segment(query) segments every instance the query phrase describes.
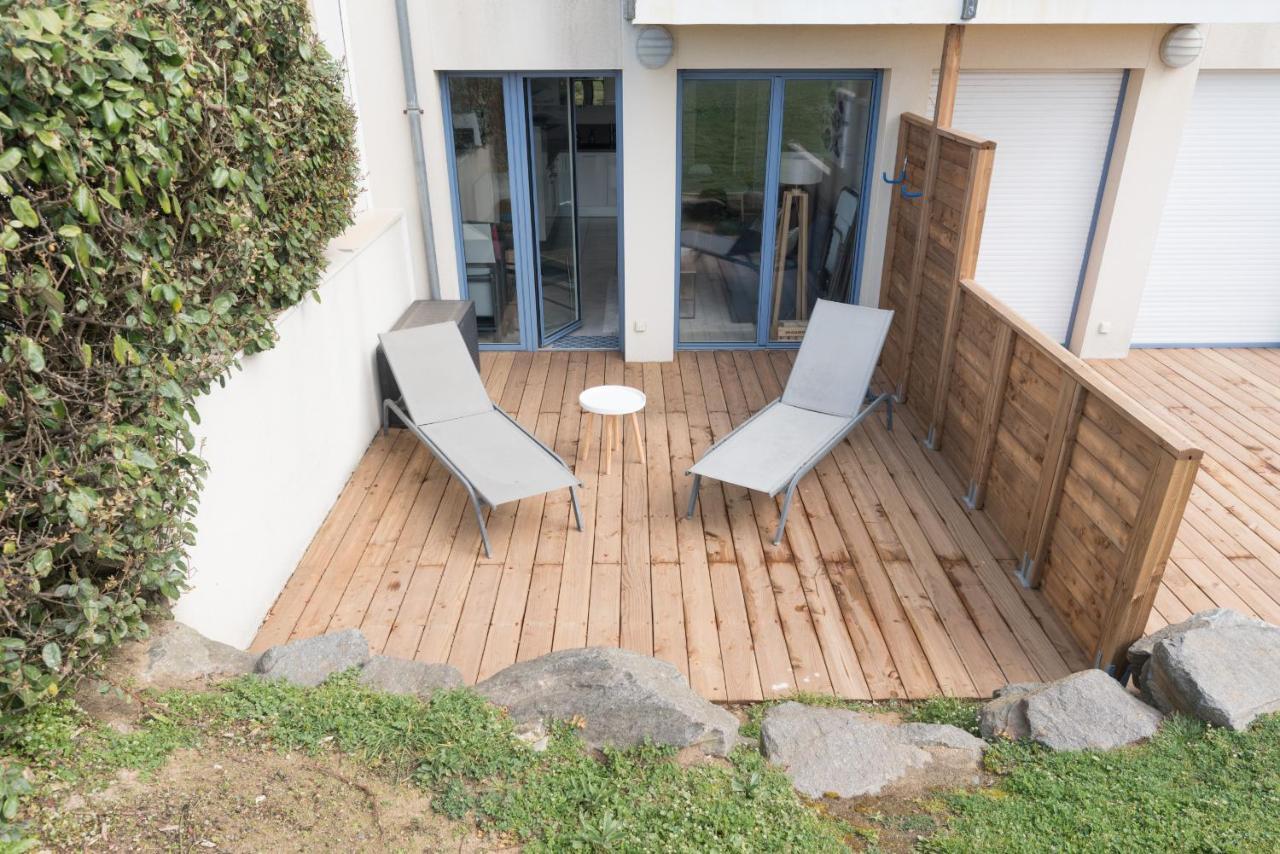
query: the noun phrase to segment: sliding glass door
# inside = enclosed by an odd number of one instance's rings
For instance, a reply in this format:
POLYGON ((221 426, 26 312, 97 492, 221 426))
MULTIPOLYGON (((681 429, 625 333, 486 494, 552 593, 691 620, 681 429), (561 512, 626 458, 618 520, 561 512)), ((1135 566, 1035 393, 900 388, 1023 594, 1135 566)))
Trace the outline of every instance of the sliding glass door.
POLYGON ((682 345, 787 345, 800 341, 817 298, 853 301, 862 240, 866 185, 869 179, 877 88, 874 72, 687 73, 681 79, 678 341, 682 345))
POLYGON ((460 264, 465 281, 465 293, 474 301, 481 342, 492 344, 518 344, 523 340, 519 296, 523 283, 516 263, 511 162, 508 134, 508 111, 503 78, 495 76, 466 76, 447 79, 447 99, 450 109, 453 151, 452 160, 456 225, 460 236, 461 254, 460 264))
POLYGON ((573 103, 569 95, 571 82, 567 77, 533 78, 526 81, 527 114, 534 229, 536 236, 541 337, 544 343, 581 322, 578 261, 573 103))
POLYGON ((619 215, 620 173, 617 148, 617 77, 607 74, 584 76, 509 73, 486 75, 448 75, 445 86, 449 127, 454 143, 452 177, 462 265, 466 270, 466 293, 476 304, 482 342, 492 346, 513 346, 528 349, 544 346, 617 347, 619 338, 619 215))
POLYGON ((683 80, 681 113, 680 332, 680 343, 729 342, 756 342, 759 301, 759 285, 766 212, 766 184, 770 97, 769 79, 692 79, 683 80))

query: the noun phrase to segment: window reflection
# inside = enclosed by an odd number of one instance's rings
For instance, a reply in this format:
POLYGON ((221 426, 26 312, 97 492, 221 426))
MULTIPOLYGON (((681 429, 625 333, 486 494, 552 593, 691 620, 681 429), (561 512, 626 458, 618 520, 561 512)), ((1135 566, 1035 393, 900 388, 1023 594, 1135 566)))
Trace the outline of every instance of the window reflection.
POLYGON ((459 203, 468 292, 475 304, 480 338, 488 343, 520 343, 520 334, 517 298, 503 81, 493 77, 450 77, 449 84, 452 118, 456 182, 455 193, 459 203))
POLYGON ((866 167, 866 142, 869 131, 872 84, 869 80, 798 79, 785 81, 779 159, 779 201, 774 232, 776 251, 771 277, 772 303, 769 316, 769 336, 771 341, 800 341, 815 301, 820 298, 844 302, 850 300, 856 248, 857 219, 866 167))
POLYGON ((755 342, 759 293, 768 121, 771 83, 767 80, 723 80, 691 79, 683 81, 682 115, 679 333, 681 342, 755 342))

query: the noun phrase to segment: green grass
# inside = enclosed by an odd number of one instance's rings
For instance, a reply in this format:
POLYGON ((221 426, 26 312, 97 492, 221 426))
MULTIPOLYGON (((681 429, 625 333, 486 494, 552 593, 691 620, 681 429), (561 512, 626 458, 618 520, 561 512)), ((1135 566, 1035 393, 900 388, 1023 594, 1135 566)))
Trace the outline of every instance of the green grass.
POLYGON ((728 762, 681 766, 669 749, 648 746, 596 756, 585 749, 572 726, 555 726, 548 749, 540 754, 516 739, 507 716, 468 690, 440 693, 426 703, 410 697, 372 693, 344 674, 312 690, 245 677, 206 694, 172 692, 155 697, 150 719, 126 735, 90 722, 70 704, 56 704, 16 729, 0 750, 28 761, 43 779, 104 783, 121 767, 154 770, 176 748, 200 745, 205 738, 231 739, 245 743, 264 741, 282 750, 317 752, 335 749, 358 758, 388 778, 411 781, 432 793, 434 810, 519 841, 530 851, 599 850, 637 851, 768 850, 842 851, 852 828, 810 809, 795 795, 786 777, 751 750, 738 750, 728 762))
MULTIPOLYGON (((31 767, 37 791, 51 783, 88 789, 109 782, 119 769, 157 770, 174 749, 222 741, 307 753, 340 750, 389 780, 410 781, 431 793, 434 810, 521 843, 531 851, 599 850, 638 851, 839 851, 850 843, 873 841, 874 830, 859 831, 800 801, 783 775, 750 749, 739 749, 728 761, 682 766, 667 748, 645 747, 596 755, 586 750, 570 724, 554 726, 548 749, 538 754, 514 738, 510 720, 469 690, 440 693, 427 704, 410 697, 372 693, 344 674, 312 690, 247 677, 206 693, 172 692, 144 699, 147 720, 125 734, 89 719, 68 701, 48 704, 3 728, 0 755, 31 767)), ((1029 744, 1000 742, 988 751, 987 769, 1000 777, 996 786, 896 805, 881 821, 882 829, 924 838, 916 844, 924 851, 1280 851, 1280 716, 1271 716, 1245 734, 1216 729, 1182 718, 1172 718, 1149 744, 1107 753, 1052 753, 1029 744)), ((977 703, 944 699, 913 703, 867 704, 803 695, 799 701, 864 711, 895 712, 908 720, 947 723, 973 730, 977 703)), ((768 703, 750 707, 744 734, 756 734, 768 703)), ((9 851, 16 836, 0 834, 0 851, 9 851)))
POLYGON ((989 769, 1005 776, 995 788, 950 796, 947 803, 953 814, 946 831, 924 842, 923 849, 936 852, 1135 851, 1259 852, 1280 850, 1280 716, 1271 716, 1243 734, 1215 728, 1181 717, 1167 721, 1158 735, 1145 745, 1108 752, 1052 753, 1029 744, 1003 742, 993 746, 986 757, 989 769))

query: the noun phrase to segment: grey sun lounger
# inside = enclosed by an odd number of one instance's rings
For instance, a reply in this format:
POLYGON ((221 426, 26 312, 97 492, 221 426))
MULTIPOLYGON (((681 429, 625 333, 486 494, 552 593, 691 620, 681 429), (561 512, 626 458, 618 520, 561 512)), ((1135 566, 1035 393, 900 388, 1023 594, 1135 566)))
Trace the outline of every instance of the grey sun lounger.
POLYGON ((868 389, 894 312, 818 299, 782 397, 773 401, 709 448, 687 473, 694 475, 687 516, 693 516, 703 476, 774 496, 786 489, 774 543, 780 543, 793 494, 798 482, 880 403, 886 404, 887 426, 892 430, 892 397, 889 392, 872 398, 868 389))
POLYGON ((443 323, 384 333, 379 336, 385 356, 402 394, 399 400, 384 399, 381 410, 383 432, 388 428, 388 412, 394 412, 462 484, 471 498, 487 557, 491 552, 482 509, 568 487, 578 529, 583 528, 576 490, 581 484, 560 457, 491 401, 455 323, 443 323))

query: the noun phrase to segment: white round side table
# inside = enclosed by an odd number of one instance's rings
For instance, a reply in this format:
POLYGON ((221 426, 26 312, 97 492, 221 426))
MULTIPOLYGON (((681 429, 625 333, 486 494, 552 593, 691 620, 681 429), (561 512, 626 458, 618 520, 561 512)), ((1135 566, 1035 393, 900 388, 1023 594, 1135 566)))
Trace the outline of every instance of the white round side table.
POLYGON ((646 458, 637 415, 646 405, 646 396, 641 390, 624 385, 603 385, 585 389, 579 396, 580 405, 589 418, 585 445, 581 452, 581 457, 585 458, 590 449, 590 443, 593 430, 592 417, 597 414, 603 417, 603 441, 606 454, 605 461, 605 473, 610 475, 613 450, 620 444, 621 425, 623 416, 629 416, 635 435, 640 461, 645 464, 646 458))

